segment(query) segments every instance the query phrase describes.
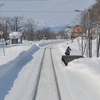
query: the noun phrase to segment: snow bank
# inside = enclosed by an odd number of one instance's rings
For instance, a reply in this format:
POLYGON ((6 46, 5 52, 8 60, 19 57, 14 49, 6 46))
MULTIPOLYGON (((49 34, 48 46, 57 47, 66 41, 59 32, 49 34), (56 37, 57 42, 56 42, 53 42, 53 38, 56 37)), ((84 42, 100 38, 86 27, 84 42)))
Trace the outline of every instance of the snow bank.
POLYGON ((33 58, 32 53, 33 55, 36 51, 40 50, 38 49, 40 48, 35 45, 33 45, 30 49, 26 51, 22 51, 16 58, 9 62, 0 66, 0 91, 2 91, 2 93, 0 93, 0 99, 3 100, 4 100, 4 97, 7 93, 8 95, 8 92, 11 88, 13 85, 14 80, 17 78, 18 74, 23 67, 24 66, 28 63, 27 62, 31 61, 33 58), (7 82, 7 86, 6 84, 7 82))
POLYGON ((11 61, 7 63, 0 66, 0 79, 6 72, 7 74, 7 71, 11 70, 17 63, 21 61, 26 57, 33 54, 34 53, 40 48, 35 45, 34 45, 27 51, 23 51, 17 56, 19 57, 17 57, 11 61))

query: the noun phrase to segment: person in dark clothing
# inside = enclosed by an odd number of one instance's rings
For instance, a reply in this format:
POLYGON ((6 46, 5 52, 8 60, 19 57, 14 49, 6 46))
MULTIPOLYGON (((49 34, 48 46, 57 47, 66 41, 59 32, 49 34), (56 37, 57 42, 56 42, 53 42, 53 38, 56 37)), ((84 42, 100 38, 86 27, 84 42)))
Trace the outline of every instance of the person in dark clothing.
POLYGON ((70 55, 71 48, 69 47, 68 46, 65 52, 66 55, 70 55))

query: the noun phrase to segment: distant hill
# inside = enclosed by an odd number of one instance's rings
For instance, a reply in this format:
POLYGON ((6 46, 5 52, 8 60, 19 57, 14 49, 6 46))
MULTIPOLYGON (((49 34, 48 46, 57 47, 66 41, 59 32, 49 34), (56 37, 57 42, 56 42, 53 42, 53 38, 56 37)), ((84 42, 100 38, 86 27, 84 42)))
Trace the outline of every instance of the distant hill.
POLYGON ((55 27, 50 27, 50 30, 55 32, 64 31, 65 30, 67 26, 53 26, 55 27))
MULTIPOLYGON (((65 25, 61 26, 56 26, 48 27, 51 31, 56 32, 56 33, 60 31, 64 31, 65 30, 67 26, 65 25)), ((45 27, 42 26, 38 26, 36 30, 41 30, 45 28, 45 27)))

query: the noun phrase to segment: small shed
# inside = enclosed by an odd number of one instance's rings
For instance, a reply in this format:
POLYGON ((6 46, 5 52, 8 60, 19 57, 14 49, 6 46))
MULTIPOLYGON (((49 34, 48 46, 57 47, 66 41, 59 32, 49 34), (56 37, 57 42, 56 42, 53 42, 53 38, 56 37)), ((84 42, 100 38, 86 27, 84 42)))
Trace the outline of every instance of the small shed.
POLYGON ((21 38, 22 34, 21 32, 13 32, 9 34, 10 42, 12 44, 16 44, 20 42, 21 42, 21 38))

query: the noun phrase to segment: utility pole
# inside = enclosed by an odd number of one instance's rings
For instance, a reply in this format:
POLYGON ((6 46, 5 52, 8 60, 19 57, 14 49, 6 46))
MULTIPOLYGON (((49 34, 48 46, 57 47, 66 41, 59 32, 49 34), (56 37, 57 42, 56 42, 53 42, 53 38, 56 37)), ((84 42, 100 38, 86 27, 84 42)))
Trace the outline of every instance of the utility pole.
POLYGON ((8 21, 6 19, 6 41, 8 36, 7 31, 8 29, 7 25, 8 21))
MULTIPOLYGON (((86 24, 87 28, 87 42, 86 55, 88 57, 92 57, 92 33, 90 31, 90 25, 91 27, 90 22, 90 8, 87 13, 87 26, 86 24)), ((83 12, 85 11, 75 10, 77 12, 83 12)))
POLYGON ((5 57, 5 54, 4 45, 3 41, 4 43, 3 37, 2 39, 3 32, 1 30, 0 32, 2 43, 3 53, 5 57))
POLYGON ((17 33, 18 29, 18 17, 15 17, 15 28, 16 26, 15 30, 17 33))
POLYGON ((96 40, 97 44, 96 48, 97 46, 97 57, 99 57, 99 51, 100 39, 100 35, 98 35, 98 25, 97 23, 96 30, 96 36, 97 42, 96 40))
POLYGON ((89 53, 89 57, 92 57, 92 35, 90 31, 90 8, 88 11, 88 41, 89 53))

